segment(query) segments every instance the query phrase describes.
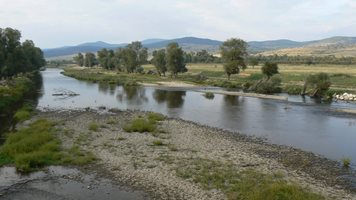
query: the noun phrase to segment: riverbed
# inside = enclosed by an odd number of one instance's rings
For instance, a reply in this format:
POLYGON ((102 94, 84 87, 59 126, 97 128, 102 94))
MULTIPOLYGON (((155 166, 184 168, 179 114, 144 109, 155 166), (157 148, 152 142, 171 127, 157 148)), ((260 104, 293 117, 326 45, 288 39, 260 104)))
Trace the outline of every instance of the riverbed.
POLYGON ((205 98, 202 93, 183 88, 131 87, 125 87, 113 85, 92 83, 78 80, 60 74, 61 69, 48 69, 43 72, 43 94, 39 101, 38 108, 42 110, 54 110, 98 108, 129 110, 138 110, 159 112, 170 117, 179 118, 207 125, 262 138, 271 143, 290 146, 315 153, 340 162, 344 158, 351 158, 352 166, 356 165, 356 146, 354 142, 356 138, 356 115, 336 111, 355 109, 356 105, 342 102, 322 103, 313 99, 296 96, 288 96, 288 101, 282 101, 249 97, 233 96, 218 94, 212 99, 205 98), (74 96, 53 96, 56 92, 62 90, 68 90, 80 95, 74 96))

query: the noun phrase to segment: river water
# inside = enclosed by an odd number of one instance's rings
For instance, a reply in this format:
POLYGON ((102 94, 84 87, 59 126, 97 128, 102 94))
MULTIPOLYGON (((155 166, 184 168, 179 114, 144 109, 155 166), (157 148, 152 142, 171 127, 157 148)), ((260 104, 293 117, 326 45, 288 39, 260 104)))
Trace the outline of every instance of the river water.
POLYGON ((207 99, 200 93, 191 90, 147 87, 126 87, 104 84, 90 83, 63 76, 60 69, 48 69, 42 72, 43 78, 43 94, 38 103, 38 109, 71 109, 96 108, 103 106, 107 108, 130 109, 158 112, 173 117, 177 117, 188 120, 249 135, 266 138, 271 143, 286 145, 313 152, 334 160, 339 161, 343 158, 351 158, 354 167, 356 163, 356 115, 337 113, 332 110, 337 109, 356 109, 356 105, 342 102, 322 103, 309 99, 304 99, 298 96, 288 96, 289 102, 256 98, 221 95, 217 95, 212 99, 207 99), (52 95, 64 91, 69 91, 79 94, 78 96, 65 97, 52 95))

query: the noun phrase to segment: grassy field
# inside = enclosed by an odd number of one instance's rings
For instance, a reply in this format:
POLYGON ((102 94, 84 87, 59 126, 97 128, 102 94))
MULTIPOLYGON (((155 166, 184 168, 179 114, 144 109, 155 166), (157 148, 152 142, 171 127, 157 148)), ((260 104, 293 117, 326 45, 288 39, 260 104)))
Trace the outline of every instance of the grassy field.
MULTIPOLYGON (((183 74, 179 74, 178 78, 162 77, 156 75, 119 73, 115 71, 109 71, 98 68, 87 69, 83 70, 78 68, 69 68, 65 69, 65 74, 78 79, 89 80, 96 82, 105 82, 131 85, 137 83, 155 83, 165 81, 178 81, 201 85, 219 86, 229 88, 238 88, 247 82, 252 82, 260 80, 263 76, 261 72, 261 66, 249 67, 245 70, 240 72, 240 74, 231 76, 231 80, 228 82, 222 64, 187 64, 188 72, 183 74)), ((311 74, 321 72, 328 73, 330 76, 332 84, 331 88, 344 91, 356 91, 356 65, 279 65, 279 75, 282 80, 282 84, 284 88, 291 86, 302 86, 306 77, 311 74)), ((145 72, 146 71, 154 69, 154 65, 144 65, 145 72)))

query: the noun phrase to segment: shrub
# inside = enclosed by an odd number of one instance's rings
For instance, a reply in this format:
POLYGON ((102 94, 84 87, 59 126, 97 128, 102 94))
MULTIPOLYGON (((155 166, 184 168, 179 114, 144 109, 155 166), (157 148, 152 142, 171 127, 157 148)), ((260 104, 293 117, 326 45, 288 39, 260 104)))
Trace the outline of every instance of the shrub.
POLYGON ((295 85, 286 85, 283 90, 289 94, 290 95, 300 95, 302 91, 303 90, 301 86, 295 85))
POLYGON ((206 92, 206 93, 202 95, 208 99, 214 99, 214 93, 210 92, 206 92))
POLYGON ((351 159, 349 158, 343 158, 342 161, 344 169, 345 168, 349 168, 351 163, 351 159))
POLYGON ((165 118, 165 116, 161 114, 157 113, 148 113, 147 116, 148 120, 155 122, 159 121, 163 121, 165 118))
POLYGON ((94 123, 96 122, 91 122, 93 123, 90 123, 88 129, 92 131, 98 131, 99 127, 98 124, 94 123))
POLYGON ((155 121, 151 121, 147 119, 143 118, 136 118, 127 125, 122 128, 127 132, 141 132, 139 133, 146 132, 152 132, 156 130, 156 123, 155 121))

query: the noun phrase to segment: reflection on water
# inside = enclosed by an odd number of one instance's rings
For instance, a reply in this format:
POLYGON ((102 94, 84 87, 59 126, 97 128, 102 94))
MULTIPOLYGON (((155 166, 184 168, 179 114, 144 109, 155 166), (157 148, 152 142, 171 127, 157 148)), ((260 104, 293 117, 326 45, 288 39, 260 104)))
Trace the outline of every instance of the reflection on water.
POLYGON ((356 146, 355 115, 348 115, 332 113, 330 109, 356 109, 355 105, 343 103, 317 103, 312 99, 307 98, 303 99, 299 96, 289 96, 290 102, 245 97, 217 95, 211 100, 207 99, 200 93, 192 91, 182 91, 170 89, 160 89, 148 87, 125 87, 101 84, 96 84, 80 81, 61 75, 59 69, 50 69, 43 72, 44 94, 39 100, 39 108, 62 109, 71 109, 103 106, 110 108, 141 110, 159 112, 172 117, 177 117, 207 125, 267 138, 270 142, 280 144, 292 146, 326 156, 331 159, 340 160, 345 157, 351 158, 353 163, 356 164, 356 146), (56 88, 64 88, 80 94, 68 100, 56 100, 52 95, 56 88))
POLYGON ((145 92, 145 88, 141 87, 131 86, 124 86, 119 88, 118 93, 116 96, 118 102, 128 102, 129 104, 136 105, 141 105, 149 100, 148 99, 146 96, 145 92))
POLYGON ((186 91, 172 91, 157 89, 155 89, 152 95, 156 102, 160 104, 166 102, 167 108, 181 108, 184 103, 184 96, 186 95, 186 91))

